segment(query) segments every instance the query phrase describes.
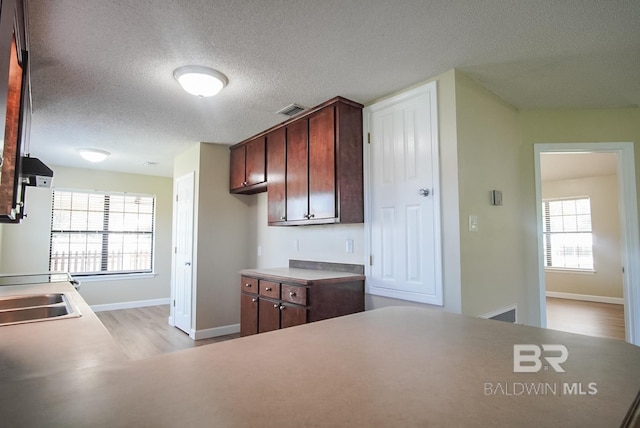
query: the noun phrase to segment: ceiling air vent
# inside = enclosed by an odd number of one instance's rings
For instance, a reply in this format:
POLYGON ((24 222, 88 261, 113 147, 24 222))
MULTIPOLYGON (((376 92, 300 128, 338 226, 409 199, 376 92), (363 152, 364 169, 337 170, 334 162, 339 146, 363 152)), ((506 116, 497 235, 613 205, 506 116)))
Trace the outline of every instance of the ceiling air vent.
POLYGON ((291 104, 276 112, 278 114, 282 114, 290 117, 294 116, 303 111, 307 109, 306 108, 296 104, 291 104))

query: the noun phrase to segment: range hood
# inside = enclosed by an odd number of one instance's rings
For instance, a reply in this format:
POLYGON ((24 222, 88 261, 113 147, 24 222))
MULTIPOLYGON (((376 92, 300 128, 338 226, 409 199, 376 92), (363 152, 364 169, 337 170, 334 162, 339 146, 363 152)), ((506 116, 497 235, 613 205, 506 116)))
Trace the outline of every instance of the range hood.
POLYGON ((52 187, 52 181, 54 173, 50 168, 37 158, 35 158, 28 156, 23 156, 21 160, 21 171, 20 175, 24 184, 28 186, 32 186, 48 188, 52 187))

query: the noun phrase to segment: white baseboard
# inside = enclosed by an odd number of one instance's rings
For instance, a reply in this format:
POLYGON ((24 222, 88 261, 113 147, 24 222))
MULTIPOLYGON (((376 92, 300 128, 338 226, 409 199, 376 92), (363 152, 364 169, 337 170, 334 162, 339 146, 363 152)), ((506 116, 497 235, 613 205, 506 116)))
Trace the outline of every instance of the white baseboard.
POLYGON ((478 316, 481 318, 489 319, 496 316, 512 310, 515 310, 516 320, 515 322, 517 323, 517 318, 518 314, 517 305, 515 304, 509 306, 492 311, 478 316))
POLYGON ((548 297, 566 299, 594 302, 624 305, 624 299, 622 298, 601 296, 589 295, 577 294, 560 292, 546 291, 546 296, 548 297))
POLYGON ((94 305, 90 306, 93 312, 109 311, 113 310, 128 309, 145 307, 152 306, 162 305, 166 305, 170 304, 171 298, 163 298, 161 299, 156 299, 137 301, 124 302, 109 304, 94 305))
POLYGON ((239 333, 240 331, 240 324, 235 324, 231 325, 213 328, 200 330, 191 330, 190 337, 195 340, 211 338, 230 334, 239 333))

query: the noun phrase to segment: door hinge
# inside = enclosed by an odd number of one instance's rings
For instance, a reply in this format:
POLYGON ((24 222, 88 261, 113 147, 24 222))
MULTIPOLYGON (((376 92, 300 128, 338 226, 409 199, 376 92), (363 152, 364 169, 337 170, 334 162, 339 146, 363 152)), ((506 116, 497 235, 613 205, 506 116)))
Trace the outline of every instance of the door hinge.
POLYGON ((174 254, 177 254, 177 247, 178 246, 174 247, 174 254))
POLYGON ((623 265, 622 270, 623 275, 625 272, 625 268, 623 265))
POLYGON ((366 134, 368 135, 368 144, 371 144, 371 135, 370 133, 366 134))
POLYGON ((177 201, 178 203, 179 195, 176 195, 175 199, 176 203, 177 201))
POLYGON ((373 255, 370 255, 369 260, 369 265, 372 266, 373 264, 373 255))
POLYGON ((174 298, 173 303, 174 308, 176 306, 176 302, 174 298))

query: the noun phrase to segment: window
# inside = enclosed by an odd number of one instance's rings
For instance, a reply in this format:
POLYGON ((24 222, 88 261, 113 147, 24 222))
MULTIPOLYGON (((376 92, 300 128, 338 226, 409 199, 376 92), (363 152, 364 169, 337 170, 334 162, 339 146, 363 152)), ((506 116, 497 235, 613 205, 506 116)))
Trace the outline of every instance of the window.
POLYGON ((547 200, 542 202, 543 223, 544 267, 586 270, 593 270, 592 227, 591 219, 590 198, 574 198, 571 199, 547 200))
POLYGON ((154 218, 155 210, 155 197, 148 195, 137 195, 125 193, 107 193, 66 190, 54 190, 52 215, 50 249, 50 271, 55 272, 68 272, 74 275, 98 275, 144 273, 151 273, 153 269, 154 218))

